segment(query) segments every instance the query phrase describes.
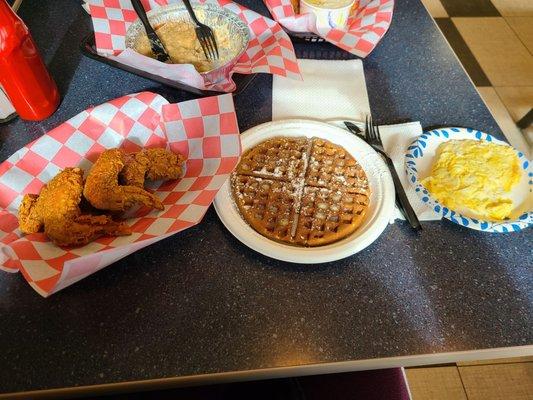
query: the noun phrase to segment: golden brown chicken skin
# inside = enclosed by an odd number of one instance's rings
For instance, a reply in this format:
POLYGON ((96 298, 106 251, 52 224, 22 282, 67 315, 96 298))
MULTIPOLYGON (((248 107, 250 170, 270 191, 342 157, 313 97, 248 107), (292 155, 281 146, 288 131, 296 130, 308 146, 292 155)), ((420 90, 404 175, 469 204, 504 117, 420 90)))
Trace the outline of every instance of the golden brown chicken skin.
POLYGON ((120 178, 123 183, 127 185, 131 185, 139 187, 143 187, 145 179, 152 180, 165 180, 178 179, 182 176, 184 157, 162 148, 154 148, 152 149, 145 149, 138 152, 127 155, 125 166, 120 174, 120 178))
POLYGON ((135 205, 143 205, 161 210, 164 208, 161 202, 156 196, 140 187, 131 185, 119 185, 119 174, 124 168, 127 157, 125 153, 119 149, 111 149, 103 152, 91 169, 87 177, 83 194, 90 204, 97 209, 116 211, 123 211, 128 209, 135 205))
POLYGON ((45 234, 58 246, 82 246, 102 236, 115 236, 132 234, 129 227, 123 223, 114 221, 111 217, 104 215, 95 216, 91 215, 82 215, 79 206, 82 197, 83 185, 83 171, 78 168, 66 168, 52 179, 48 184, 44 186, 39 195, 31 194, 25 195, 19 208, 19 227, 22 232, 27 234, 39 232, 44 229, 45 234))

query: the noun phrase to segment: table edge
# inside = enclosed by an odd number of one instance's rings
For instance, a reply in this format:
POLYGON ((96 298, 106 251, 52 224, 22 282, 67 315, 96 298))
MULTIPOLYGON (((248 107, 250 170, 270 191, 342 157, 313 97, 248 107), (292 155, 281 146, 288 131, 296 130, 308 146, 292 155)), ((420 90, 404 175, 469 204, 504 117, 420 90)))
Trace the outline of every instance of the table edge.
POLYGON ((436 353, 347 361, 258 369, 173 377, 111 383, 63 388, 15 392, 0 394, 0 399, 57 399, 91 395, 106 395, 167 389, 183 387, 283 378, 300 376, 349 372, 368 370, 454 363, 462 361, 471 361, 526 356, 533 356, 533 344, 529 345, 440 353, 436 353))

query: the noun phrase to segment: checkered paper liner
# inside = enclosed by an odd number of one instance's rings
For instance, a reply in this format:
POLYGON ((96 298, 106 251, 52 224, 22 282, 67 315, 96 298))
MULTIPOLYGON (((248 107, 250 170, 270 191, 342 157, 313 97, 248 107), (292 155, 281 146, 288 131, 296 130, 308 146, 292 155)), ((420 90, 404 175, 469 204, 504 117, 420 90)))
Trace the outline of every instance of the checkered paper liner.
POLYGON ((391 23, 394 5, 394 0, 361 0, 358 9, 349 17, 346 30, 317 27, 315 15, 311 14, 296 14, 289 0, 263 0, 276 21, 289 30, 295 32, 312 32, 322 37, 329 42, 357 56, 364 58, 370 54, 387 31, 391 23))
POLYGON ((135 251, 199 223, 222 185, 237 164, 241 151, 239 131, 232 96, 227 94, 172 104, 154 93, 142 92, 113 100, 82 112, 18 151, 0 165, 0 269, 10 272, 21 272, 33 288, 45 298, 135 251), (151 147, 166 147, 187 157, 184 178, 160 183, 155 192, 165 207, 163 211, 142 209, 126 222, 133 232, 131 236, 101 238, 83 247, 68 249, 58 247, 48 240, 43 233, 24 235, 18 230, 17 211, 24 193, 38 193, 43 185, 65 167, 78 166, 88 171, 104 149, 117 147, 130 151, 151 147))
MULTIPOLYGON (((211 3, 222 7, 236 14, 250 27, 250 41, 247 49, 224 79, 216 83, 206 82, 202 76, 190 64, 166 64, 126 48, 125 38, 128 27, 138 18, 129 0, 85 0, 85 8, 90 13, 93 23, 96 46, 98 53, 121 63, 126 64, 164 78, 203 90, 212 90, 224 92, 230 92, 235 90, 236 86, 232 78, 233 73, 247 74, 258 73, 266 73, 278 75, 294 79, 301 79, 293 46, 288 36, 278 23, 238 4, 227 0, 200 0, 199 3, 211 3)), ((159 7, 172 4, 181 4, 181 0, 143 0, 146 11, 159 7)))

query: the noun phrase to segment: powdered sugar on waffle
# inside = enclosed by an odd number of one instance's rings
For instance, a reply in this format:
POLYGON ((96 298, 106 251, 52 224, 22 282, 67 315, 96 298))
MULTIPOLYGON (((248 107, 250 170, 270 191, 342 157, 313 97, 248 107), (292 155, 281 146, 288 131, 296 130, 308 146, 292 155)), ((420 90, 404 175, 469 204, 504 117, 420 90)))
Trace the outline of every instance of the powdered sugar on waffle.
MULTIPOLYGON (((272 172, 268 171, 265 165, 261 170, 257 171, 257 173, 262 175, 276 177, 280 178, 283 176, 283 172, 281 170, 280 165, 277 165, 274 169, 274 171, 272 172)), ((290 173, 291 169, 290 169, 286 172, 290 173)), ((279 164, 281 164, 281 160, 279 160, 279 164)))
POLYGON ((314 138, 284 138, 276 137, 259 144, 247 151, 232 178, 232 186, 235 200, 245 220, 262 234, 272 239, 293 244, 318 245, 334 241, 343 237, 352 232, 359 225, 368 204, 369 189, 367 178, 362 168, 345 149, 322 139, 314 138), (286 229, 287 221, 287 207, 282 208, 285 214, 273 212, 269 214, 262 211, 281 199, 290 199, 292 225, 289 236, 286 229), (263 181, 267 181, 268 196, 252 187, 263 181), (307 206, 303 204, 304 196, 310 202, 309 195, 313 193, 318 194, 317 203, 313 200, 307 206), (288 192, 284 195, 276 197, 276 192, 288 192))

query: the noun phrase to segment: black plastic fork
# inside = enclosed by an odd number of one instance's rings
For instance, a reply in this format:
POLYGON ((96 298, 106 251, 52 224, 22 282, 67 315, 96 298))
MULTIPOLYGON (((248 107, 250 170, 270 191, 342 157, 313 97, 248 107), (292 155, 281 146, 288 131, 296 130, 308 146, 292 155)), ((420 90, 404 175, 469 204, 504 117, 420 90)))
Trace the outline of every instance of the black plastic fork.
POLYGON ((367 116, 365 123, 365 130, 363 133, 361 129, 351 122, 345 121, 344 123, 350 132, 365 140, 372 148, 383 156, 391 173, 395 187, 396 199, 396 203, 398 207, 404 215, 406 219, 414 229, 421 230, 422 228, 417 216, 409 202, 395 168, 393 162, 384 150, 378 126, 374 125, 372 122, 371 116, 367 116))
POLYGON ((149 22, 146 12, 143 6, 139 0, 131 0, 132 5, 135 11, 142 23, 145 29, 151 48, 152 52, 158 61, 167 62, 170 58, 162 42, 158 36, 149 22))
POLYGON ((183 1, 192 20, 195 25, 195 29, 196 35, 200 43, 204 53, 207 58, 211 60, 218 59, 219 55, 218 47, 216 41, 213 31, 210 27, 202 23, 198 20, 196 16, 189 0, 183 0, 183 1))
POLYGON ((370 115, 366 117, 365 126, 365 136, 366 142, 370 145, 383 156, 388 166, 392 176, 395 188, 397 203, 410 225, 415 229, 422 229, 421 225, 416 214, 411 206, 392 160, 386 153, 384 149, 379 130, 379 127, 372 122, 372 118, 370 115))

